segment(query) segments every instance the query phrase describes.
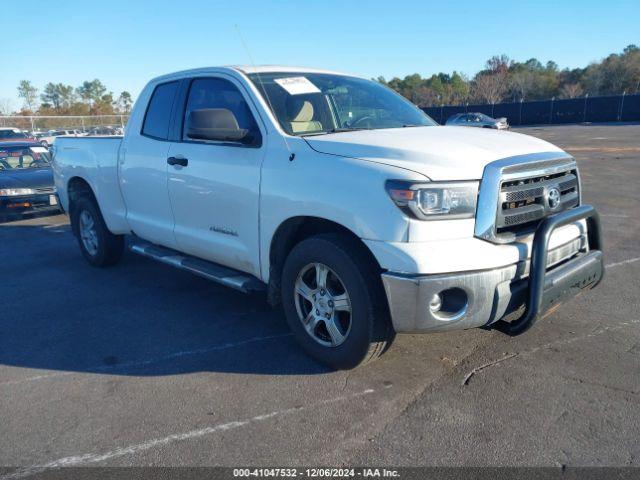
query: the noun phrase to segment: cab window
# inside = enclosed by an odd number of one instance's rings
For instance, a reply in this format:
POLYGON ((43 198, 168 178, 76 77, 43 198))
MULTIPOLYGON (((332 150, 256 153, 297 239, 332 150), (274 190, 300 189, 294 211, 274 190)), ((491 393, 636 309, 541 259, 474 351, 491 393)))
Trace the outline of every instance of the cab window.
POLYGON ((143 135, 162 140, 167 140, 168 136, 172 108, 179 82, 175 81, 173 82, 165 83, 157 86, 154 91, 148 106, 143 125, 142 132, 143 135))
POLYGON ((216 109, 224 113, 221 117, 227 123, 230 128, 236 128, 247 131, 251 146, 256 146, 260 144, 260 132, 255 119, 244 97, 237 87, 229 81, 221 78, 200 78, 192 80, 189 91, 184 116, 182 137, 184 141, 195 141, 187 133, 192 112, 197 110, 216 109))

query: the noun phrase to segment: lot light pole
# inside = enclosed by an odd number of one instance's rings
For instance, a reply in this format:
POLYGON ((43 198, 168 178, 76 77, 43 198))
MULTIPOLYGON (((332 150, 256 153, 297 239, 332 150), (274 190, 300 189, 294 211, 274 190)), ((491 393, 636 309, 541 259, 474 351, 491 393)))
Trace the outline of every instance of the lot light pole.
POLYGON ((583 123, 587 122, 586 121, 587 104, 587 100, 588 100, 589 95, 588 92, 585 96, 584 104, 583 119, 583 123))
POLYGON ((522 115, 523 103, 524 99, 522 96, 520 100, 519 117, 519 125, 522 125, 522 115))
POLYGON ((620 106, 618 114, 618 121, 621 121, 622 119, 622 115, 624 103, 625 96, 626 94, 626 90, 624 90, 622 95, 621 98, 620 106))

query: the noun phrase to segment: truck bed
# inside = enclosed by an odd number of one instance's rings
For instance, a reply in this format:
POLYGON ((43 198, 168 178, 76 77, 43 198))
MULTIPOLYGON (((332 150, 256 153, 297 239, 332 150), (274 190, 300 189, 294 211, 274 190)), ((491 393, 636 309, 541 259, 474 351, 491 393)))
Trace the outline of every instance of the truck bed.
POLYGON ((55 181, 61 205, 67 212, 69 207, 68 185, 77 178, 81 178, 89 184, 101 208, 106 224, 113 233, 127 233, 128 227, 124 220, 126 211, 120 191, 118 176, 118 164, 119 152, 123 136, 87 136, 85 137, 60 137, 55 140, 53 151, 53 165, 56 172, 55 181))

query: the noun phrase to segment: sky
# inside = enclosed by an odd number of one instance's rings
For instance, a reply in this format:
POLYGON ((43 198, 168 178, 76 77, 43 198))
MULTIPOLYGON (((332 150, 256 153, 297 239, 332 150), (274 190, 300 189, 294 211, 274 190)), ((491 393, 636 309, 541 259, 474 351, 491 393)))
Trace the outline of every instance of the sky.
POLYGON ((522 62, 534 56, 544 63, 552 59, 562 68, 582 67, 630 44, 640 44, 640 0, 472 1, 376 1, 323 0, 307 1, 248 0, 222 1, 211 0, 149 1, 138 0, 80 1, 0 0, 0 16, 6 32, 0 54, 0 100, 9 99, 15 109, 23 104, 17 96, 17 85, 21 79, 28 79, 41 91, 47 82, 76 85, 98 77, 116 96, 125 89, 136 96, 148 80, 158 75, 188 68, 234 64, 271 64, 316 67, 387 79, 414 73, 429 77, 432 73, 457 71, 473 76, 492 55, 503 53, 522 62), (247 44, 250 56, 239 38, 238 29, 247 44), (10 35, 6 30, 10 24, 16 26, 10 35))

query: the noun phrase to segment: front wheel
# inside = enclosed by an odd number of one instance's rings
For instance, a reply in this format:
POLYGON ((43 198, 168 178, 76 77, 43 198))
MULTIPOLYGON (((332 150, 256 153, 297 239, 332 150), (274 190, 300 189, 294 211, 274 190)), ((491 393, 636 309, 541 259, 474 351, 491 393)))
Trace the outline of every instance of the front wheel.
POLYGON ((77 237, 81 252, 87 261, 93 266, 102 267, 113 265, 119 261, 122 256, 124 248, 124 239, 122 235, 114 235, 108 229, 94 199, 85 194, 80 196, 75 203, 71 213, 71 219, 73 230, 77 237))
POLYGON ((362 246, 350 237, 333 234, 326 234, 308 238, 295 246, 285 261, 282 280, 282 297, 287 321, 297 340, 311 356, 335 369, 350 369, 368 362, 380 356, 393 337, 393 330, 390 323, 384 290, 381 283, 380 273, 362 246))

